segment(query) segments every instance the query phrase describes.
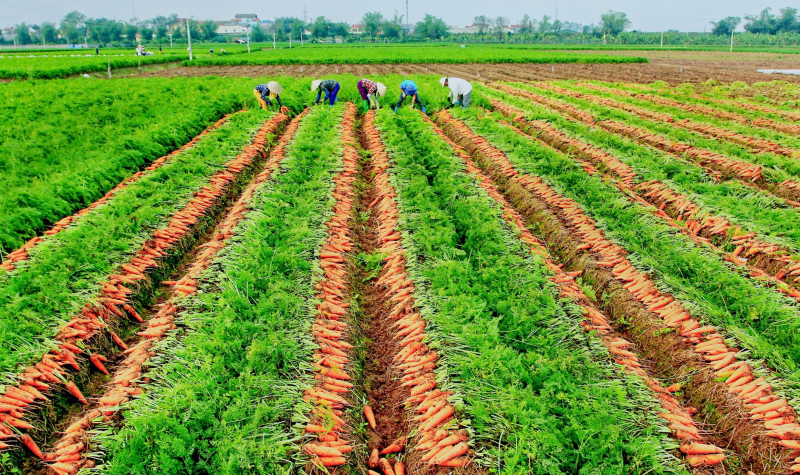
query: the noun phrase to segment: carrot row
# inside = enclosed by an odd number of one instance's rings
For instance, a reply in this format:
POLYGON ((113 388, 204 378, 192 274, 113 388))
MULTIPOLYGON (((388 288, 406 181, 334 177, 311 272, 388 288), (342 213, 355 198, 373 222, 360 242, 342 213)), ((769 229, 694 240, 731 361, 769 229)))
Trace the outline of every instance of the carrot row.
POLYGON ((693 98, 717 103, 719 104, 737 107, 743 107, 752 110, 780 116, 789 121, 800 122, 800 113, 798 112, 787 111, 766 106, 759 104, 753 104, 743 101, 730 101, 713 98, 700 95, 692 95, 693 98))
POLYGON ((792 158, 800 158, 800 150, 789 148, 768 140, 755 138, 708 124, 704 124, 685 119, 675 119, 672 115, 648 110, 637 106, 605 98, 570 90, 546 83, 534 83, 536 87, 549 90, 605 106, 623 110, 645 118, 678 125, 686 129, 713 137, 727 140, 734 143, 748 147, 757 152, 765 151, 792 158))
POLYGON ((348 323, 348 306, 345 295, 348 286, 345 254, 354 248, 348 221, 352 216, 355 203, 354 185, 357 179, 358 152, 355 146, 355 128, 356 108, 354 104, 347 103, 341 126, 341 138, 343 145, 343 169, 334 179, 335 187, 332 194, 336 201, 333 210, 333 215, 326 224, 327 238, 320 251, 320 265, 323 271, 323 277, 315 286, 320 302, 316 307, 316 316, 312 327, 314 339, 319 348, 313 355, 313 365, 317 370, 314 387, 306 389, 304 399, 315 404, 311 420, 306 427, 306 434, 316 440, 303 444, 303 450, 312 457, 312 464, 324 467, 344 465, 347 461, 344 455, 353 449, 347 438, 346 422, 342 418, 344 409, 352 403, 346 398, 352 389, 351 376, 344 370, 350 363, 350 350, 353 346, 347 341, 348 323))
MULTIPOLYGON (((402 236, 397 228, 400 213, 395 199, 396 193, 389 181, 390 160, 374 122, 374 112, 370 111, 364 116, 362 125, 368 146, 372 153, 376 198, 371 205, 379 224, 379 251, 385 255, 383 268, 376 283, 384 290, 384 300, 389 303, 389 316, 397 321, 392 326, 394 332, 393 339, 399 346, 393 361, 406 389, 406 406, 414 408, 415 415, 412 420, 418 424, 412 445, 414 450, 422 452, 421 461, 444 467, 465 467, 470 463, 471 452, 466 431, 452 428, 458 426, 454 408, 448 400, 452 393, 438 389, 434 373, 439 355, 424 343, 427 335, 425 331, 427 323, 418 312, 414 295, 415 287, 406 270, 405 251, 402 246, 402 236)), ((400 452, 406 448, 405 437, 401 437, 381 453, 400 452)), ((374 468, 373 463, 381 463, 376 454, 369 465, 374 468)))
POLYGON ((48 236, 56 235, 68 226, 75 220, 90 213, 95 208, 104 204, 117 193, 133 183, 145 174, 162 166, 168 161, 194 145, 207 134, 224 124, 231 114, 227 114, 178 149, 165 156, 158 158, 144 170, 135 173, 109 191, 102 197, 85 208, 72 215, 58 221, 42 236, 35 236, 18 249, 7 254, 0 264, 0 269, 9 272, 16 268, 15 264, 28 259, 30 251, 37 245, 46 240, 48 236))
MULTIPOLYGON (((145 242, 140 250, 136 252, 129 262, 121 265, 119 273, 113 275, 104 283, 95 303, 87 303, 77 316, 62 326, 56 338, 57 346, 42 357, 42 361, 28 368, 19 376, 19 386, 7 386, 0 401, 12 401, 25 403, 20 407, 29 410, 27 414, 8 415, 0 410, 2 422, 20 429, 32 429, 32 425, 25 420, 35 408, 34 399, 46 400, 41 391, 47 392, 54 385, 64 384, 66 390, 83 404, 88 404, 73 381, 67 382, 64 376, 68 367, 79 371, 80 365, 77 355, 84 353, 86 347, 92 347, 91 339, 106 331, 118 345, 126 349, 124 342, 109 328, 109 323, 128 316, 142 323, 141 318, 133 307, 130 297, 139 288, 137 282, 148 280, 147 273, 159 265, 159 258, 171 252, 180 241, 191 232, 194 224, 216 206, 239 173, 251 164, 259 154, 263 155, 271 134, 289 118, 285 115, 278 114, 263 124, 250 144, 221 171, 211 177, 208 184, 180 211, 175 214, 166 226, 153 232, 153 238, 145 242), (33 397, 26 398, 19 395, 18 390, 33 397)), ((168 329, 167 324, 159 330, 151 329, 151 333, 168 329)))
POLYGON ((695 104, 690 104, 651 94, 629 92, 621 89, 613 89, 590 83, 582 82, 578 84, 585 88, 616 95, 621 95, 648 101, 660 105, 674 108, 693 113, 706 115, 712 117, 719 117, 746 125, 767 129, 789 134, 800 134, 800 125, 787 124, 764 118, 757 118, 753 119, 736 113, 695 104))
MULTIPOLYGON (((730 393, 735 395, 751 413, 751 419, 762 421, 769 435, 780 440, 778 444, 790 449, 793 455, 800 455, 800 426, 797 422, 797 415, 787 402, 772 392, 772 387, 766 380, 754 374, 749 364, 737 358, 739 350, 729 347, 715 327, 708 325, 703 326, 698 320, 692 317, 674 297, 661 293, 647 275, 639 271, 627 258, 627 251, 605 238, 604 234, 573 200, 562 196, 550 188, 541 178, 528 175, 520 175, 502 151, 495 148, 484 138, 473 133, 463 122, 448 117, 450 125, 493 162, 504 175, 515 181, 537 198, 557 210, 557 214, 568 224, 574 236, 582 241, 581 248, 594 253, 600 258, 596 265, 610 268, 613 274, 634 297, 650 311, 659 316, 666 326, 674 329, 704 359, 717 377, 723 377, 730 393)), ((670 426, 677 430, 683 430, 680 422, 673 422, 670 426)), ((800 472, 800 463, 791 467, 791 471, 800 472)))
MULTIPOLYGON (((238 200, 215 230, 210 240, 201 246, 196 259, 183 276, 175 285, 176 290, 166 302, 160 305, 159 310, 153 318, 147 321, 144 329, 137 334, 143 338, 138 343, 122 352, 126 357, 111 376, 109 388, 99 398, 93 408, 80 416, 64 431, 64 435, 56 442, 50 455, 58 453, 62 448, 79 444, 83 446, 81 453, 89 451, 87 440, 87 431, 91 430, 97 419, 102 416, 106 422, 118 412, 127 401, 142 392, 140 384, 146 362, 156 354, 152 348, 155 343, 166 337, 168 331, 177 329, 174 320, 180 308, 182 297, 196 292, 199 277, 211 264, 215 256, 228 244, 227 240, 232 236, 238 224, 244 217, 256 189, 269 180, 272 174, 279 166, 284 157, 285 147, 294 135, 307 110, 295 117, 286 128, 282 138, 270 153, 270 157, 263 169, 245 189, 238 200)), ((69 474, 84 466, 89 467, 94 463, 90 460, 82 458, 71 462, 69 468, 63 466, 53 469, 60 474, 69 474)))
MULTIPOLYGON (((548 279, 558 286, 562 297, 570 298, 581 307, 586 320, 580 324, 586 332, 595 331, 614 359, 625 371, 641 377, 645 383, 655 394, 664 412, 659 415, 671 424, 670 428, 674 436, 682 441, 681 451, 688 455, 687 462, 694 466, 714 465, 723 461, 725 457, 722 449, 711 444, 703 444, 704 440, 696 423, 691 416, 696 410, 682 407, 679 401, 671 395, 670 391, 648 374, 634 351, 633 343, 620 336, 611 326, 606 316, 594 306, 575 280, 582 272, 564 272, 562 266, 555 263, 547 251, 546 246, 533 235, 526 226, 524 218, 511 206, 491 181, 471 159, 464 149, 452 141, 439 127, 435 126, 435 132, 451 145, 465 163, 467 172, 478 177, 480 186, 486 191, 488 195, 500 204, 506 221, 518 231, 520 239, 530 247, 531 252, 544 257, 546 266, 554 275, 548 279), (708 454, 695 453, 696 447, 701 444, 708 449, 708 454), (713 457, 705 457, 713 453, 713 457)), ((439 113, 441 122, 452 124, 454 119, 445 110, 439 113)))
MULTIPOLYGON (((640 183, 634 186, 633 180, 638 176, 632 168, 606 152, 580 140, 570 137, 554 128, 544 121, 526 121, 518 117, 522 113, 507 105, 501 105, 498 109, 516 118, 515 123, 552 147, 572 156, 587 158, 594 163, 601 164, 607 168, 620 180, 626 194, 634 193, 645 202, 658 208, 657 216, 685 222, 686 227, 678 226, 670 220, 670 224, 693 237, 703 236, 707 238, 716 237, 726 241, 730 235, 731 243, 737 247, 731 254, 726 256, 726 260, 739 265, 749 262, 760 263, 760 269, 750 268, 750 275, 754 278, 774 284, 776 280, 795 285, 800 281, 800 259, 795 258, 789 250, 775 244, 771 244, 757 239, 756 234, 732 225, 725 217, 703 214, 699 218, 694 215, 702 210, 687 197, 679 194, 669 188, 666 184, 656 181, 640 183), (763 268, 769 269, 771 273, 767 274, 763 268)), ((800 301, 800 291, 775 284, 775 289, 800 301)), ((493 106, 503 104, 494 100, 490 100, 493 106)), ((709 241, 701 240, 703 245, 710 245, 709 241)), ((713 246, 719 253, 724 252, 713 246)), ((587 171, 592 174, 597 172, 587 171)))

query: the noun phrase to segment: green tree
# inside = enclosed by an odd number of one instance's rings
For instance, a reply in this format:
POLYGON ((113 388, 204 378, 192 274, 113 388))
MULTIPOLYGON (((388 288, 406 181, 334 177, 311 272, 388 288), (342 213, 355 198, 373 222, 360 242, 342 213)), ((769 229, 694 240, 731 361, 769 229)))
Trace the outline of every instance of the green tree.
POLYGON ((166 39, 168 31, 168 27, 165 25, 161 25, 156 27, 156 37, 161 40, 166 39))
POLYGON ((23 22, 15 27, 17 42, 22 45, 27 45, 32 44, 32 38, 30 34, 28 25, 23 22))
POLYGON ((312 36, 317 39, 327 38, 331 36, 330 28, 332 24, 323 16, 318 16, 315 20, 311 27, 312 36))
POLYGON ((50 23, 43 23, 40 28, 40 33, 44 39, 47 44, 52 44, 57 43, 58 39, 58 32, 54 24, 50 23))
POLYGON ((151 41, 153 38, 154 31, 150 28, 142 28, 140 31, 141 36, 143 40, 147 41, 151 41))
POLYGON ((751 15, 744 16, 747 22, 744 26, 745 30, 751 33, 758 33, 774 35, 777 31, 777 19, 771 12, 771 8, 767 7, 757 16, 751 15))
POLYGON ((200 24, 200 28, 203 40, 210 41, 214 39, 217 35, 216 30, 216 26, 211 19, 201 23, 200 24))
POLYGON ((790 33, 800 33, 800 22, 798 22, 798 9, 796 8, 789 7, 781 9, 781 14, 776 21, 777 32, 790 33))
POLYGON ((712 30, 712 34, 717 35, 726 36, 730 36, 735 29, 737 28, 741 21, 740 17, 729 16, 724 18, 717 22, 712 22, 713 27, 712 30))
POLYGON ((519 32, 523 34, 531 33, 533 31, 532 24, 531 20, 528 14, 525 14, 520 22, 520 28, 519 32))
POLYGON ((538 24, 538 32, 541 34, 545 34, 551 31, 552 27, 552 23, 550 21, 551 17, 547 16, 548 15, 543 15, 542 19, 538 24))
POLYGON ((125 27, 125 33, 127 41, 132 42, 136 40, 136 33, 137 35, 139 29, 137 25, 130 24, 125 27))
POLYGON ((263 42, 267 40, 267 36, 263 30, 259 27, 252 27, 250 32, 250 36, 251 42, 263 42))
POLYGON ((378 12, 367 12, 362 16, 361 23, 365 34, 370 37, 376 37, 380 30, 383 24, 386 20, 382 14, 378 12))
POLYGON ((623 12, 617 12, 610 10, 605 14, 601 14, 601 22, 603 30, 608 34, 613 35, 617 35, 625 31, 629 27, 631 23, 627 16, 627 14, 623 12))
POLYGON ((478 27, 478 35, 485 35, 489 29, 490 25, 491 19, 485 15, 474 16, 473 25, 478 27))
POLYGON ((415 24, 415 33, 421 36, 432 39, 444 38, 447 34, 447 25, 441 18, 435 17, 429 14, 426 14, 423 20, 415 24))
POLYGON ((395 12, 393 19, 388 19, 382 24, 381 28, 385 37, 394 39, 401 37, 402 33, 402 26, 403 16, 395 12))
POLYGON ((491 24, 493 32, 497 36, 499 40, 503 39, 505 28, 510 25, 510 21, 507 17, 499 16, 491 20, 491 24))

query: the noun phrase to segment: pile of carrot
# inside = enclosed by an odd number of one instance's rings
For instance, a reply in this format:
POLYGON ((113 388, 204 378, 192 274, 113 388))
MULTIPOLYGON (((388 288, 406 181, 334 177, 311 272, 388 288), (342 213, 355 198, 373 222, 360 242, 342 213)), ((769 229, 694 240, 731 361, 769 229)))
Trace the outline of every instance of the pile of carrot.
MULTIPOLYGON (((670 423, 670 428, 679 439, 689 441, 682 444, 681 450, 688 455, 687 462, 694 466, 708 465, 721 462, 724 458, 723 450, 713 445, 703 444, 696 422, 691 417, 696 410, 689 408, 683 408, 675 398, 653 378, 648 375, 632 348, 633 344, 617 335, 610 325, 606 316, 594 306, 575 280, 582 272, 564 272, 560 265, 555 264, 546 250, 546 246, 534 236, 527 227, 524 219, 507 201, 491 181, 470 158, 463 148, 455 143, 437 126, 433 123, 435 132, 451 145, 465 163, 466 171, 478 177, 480 186, 487 191, 488 195, 499 203, 503 210, 503 216, 509 224, 516 228, 522 241, 529 245, 531 252, 544 257, 546 266, 555 274, 548 279, 558 285, 562 297, 570 298, 582 308, 586 321, 580 323, 586 332, 595 331, 601 336, 601 340, 617 363, 627 371, 641 377, 656 396, 663 410, 659 415, 670 423), (699 452, 697 447, 702 445, 708 452, 699 452)), ((449 115, 445 111, 440 113, 441 120, 445 123, 449 122, 449 115)))
POLYGON ((314 387, 307 389, 304 395, 304 399, 315 404, 311 420, 306 427, 306 433, 317 440, 303 444, 303 451, 311 456, 313 464, 325 467, 344 465, 347 461, 343 455, 352 451, 352 446, 346 439, 346 424, 343 418, 343 409, 351 404, 346 397, 352 387, 351 376, 344 370, 350 363, 349 350, 353 347, 347 340, 349 303, 344 300, 347 287, 345 254, 354 248, 348 224, 355 205, 355 194, 354 185, 358 177, 358 154, 354 129, 357 109, 353 103, 347 103, 341 126, 341 138, 343 145, 343 169, 334 179, 335 186, 332 195, 336 200, 333 210, 333 215, 327 223, 327 238, 320 251, 320 265, 323 271, 323 277, 315 286, 321 303, 317 304, 315 321, 312 327, 315 342, 320 348, 313 353, 314 365, 317 371, 314 387))
MULTIPOLYGON (((423 452, 422 460, 432 465, 447 467, 463 467, 470 463, 470 449, 466 432, 462 430, 444 430, 444 425, 452 426, 455 410, 448 400, 452 393, 437 388, 434 372, 438 355, 424 343, 426 323, 416 309, 415 287, 406 270, 405 251, 402 247, 402 237, 397 228, 400 212, 394 199, 396 193, 389 181, 389 158, 374 122, 374 112, 370 111, 363 119, 363 128, 372 156, 376 197, 370 205, 379 224, 379 252, 386 255, 384 265, 376 284, 384 290, 383 299, 390 304, 389 318, 397 320, 392 324, 393 334, 392 339, 397 342, 398 350, 394 357, 395 368, 401 373, 402 387, 407 389, 406 406, 413 407, 416 414, 412 420, 418 424, 416 439, 408 446, 423 452)), ((373 448, 373 456, 368 463, 372 469, 382 464, 385 474, 397 473, 387 470, 388 462, 382 463, 378 455, 400 452, 406 448, 406 438, 402 435, 393 443, 379 452, 377 448, 373 448)))
MULTIPOLYGON (((776 290, 800 301, 800 291, 786 288, 776 283, 788 276, 792 278, 792 284, 800 283, 800 262, 796 262, 789 251, 777 245, 762 242, 755 238, 755 233, 745 231, 737 227, 732 227, 729 221, 723 217, 707 215, 699 219, 693 219, 694 214, 701 209, 687 197, 677 194, 661 182, 656 181, 640 183, 634 186, 633 182, 637 175, 633 169, 601 149, 595 147, 586 142, 570 137, 542 121, 527 121, 517 118, 514 123, 541 141, 577 160, 590 175, 600 173, 579 159, 583 157, 608 168, 619 180, 616 185, 630 198, 634 193, 637 200, 646 205, 657 207, 656 216, 667 220, 669 224, 689 235, 697 242, 716 249, 707 238, 717 236, 725 240, 732 228, 733 236, 732 242, 737 248, 724 258, 729 261, 739 265, 748 263, 748 257, 753 261, 763 261, 761 257, 768 256, 771 275, 760 269, 751 268, 750 276, 772 285, 776 290), (671 220, 685 221, 686 226, 679 226, 671 220), (702 233, 705 238, 697 239, 702 233)), ((517 117, 522 112, 508 105, 502 105, 503 112, 510 116, 517 117)), ((503 103, 490 99, 494 109, 503 103)))
POLYGON ((719 104, 745 108, 774 115, 778 115, 789 121, 793 121, 800 122, 800 113, 773 108, 759 104, 753 104, 743 101, 740 102, 724 100, 698 95, 692 95, 693 98, 714 102, 719 104))
MULTIPOLYGON (((781 439, 780 445, 800 452, 800 426, 795 412, 787 402, 772 392, 772 386, 763 378, 756 378, 747 362, 737 360, 738 350, 728 347, 714 326, 703 326, 695 319, 671 296, 662 294, 646 274, 639 272, 627 258, 627 251, 605 238, 601 230, 597 229, 592 219, 585 215, 577 203, 556 193, 538 177, 527 175, 520 176, 502 152, 474 133, 462 122, 451 118, 444 110, 442 114, 461 135, 472 142, 510 178, 515 180, 535 196, 558 210, 558 214, 570 224, 575 236, 585 242, 578 247, 598 254, 600 260, 595 264, 609 267, 627 290, 649 310, 659 316, 668 327, 674 328, 705 360, 718 377, 724 377, 730 392, 740 398, 751 411, 752 419, 763 420, 769 435, 781 439)), ((670 427, 677 432, 682 440, 693 440, 694 431, 687 431, 684 422, 672 421, 670 427)), ((693 459, 691 463, 708 464, 719 463, 719 456, 715 454, 703 454, 693 459)), ((796 462, 790 469, 795 472, 800 472, 800 462, 796 462)))
MULTIPOLYGON (((180 154, 197 143, 200 139, 226 122, 230 114, 227 114, 178 149, 164 156, 157 159, 143 171, 136 172, 109 191, 102 197, 85 208, 72 215, 57 221, 52 228, 44 232, 44 236, 52 236, 57 234, 79 217, 89 214, 92 210, 105 203, 117 193, 137 180, 147 172, 157 169, 169 160, 180 154)), ((38 236, 32 238, 18 249, 8 254, 0 265, 0 269, 10 272, 16 268, 15 263, 27 260, 31 249, 47 238, 38 236)))
MULTIPOLYGON (((121 373, 116 375, 112 383, 122 388, 126 388, 141 375, 139 359, 147 359, 146 348, 128 349, 125 344, 107 325, 116 318, 128 315, 140 322, 144 322, 131 305, 129 298, 137 281, 146 280, 147 271, 158 266, 158 258, 164 255, 191 230, 194 223, 216 204, 236 177, 230 170, 240 171, 252 161, 268 144, 270 135, 289 117, 279 114, 264 123, 249 146, 228 164, 227 169, 217 173, 210 180, 210 184, 197 193, 191 201, 169 221, 167 227, 155 231, 152 239, 148 240, 127 264, 121 264, 122 273, 111 276, 103 286, 96 304, 87 304, 79 315, 63 326, 56 338, 59 342, 58 347, 44 355, 41 362, 25 370, 19 377, 21 384, 17 387, 7 386, 4 395, 0 396, 0 402, 17 398, 25 404, 15 411, 3 411, 0 405, 0 421, 20 429, 33 429, 31 425, 23 420, 22 409, 32 410, 35 398, 47 400, 39 391, 47 391, 55 384, 64 384, 66 390, 83 404, 89 404, 73 381, 64 381, 65 367, 80 368, 76 355, 86 352, 77 343, 85 343, 84 348, 91 346, 87 341, 105 331, 129 355, 121 373), (18 390, 31 396, 23 399, 18 390)), ((157 317, 148 322, 148 328, 139 333, 145 340, 160 338, 170 329, 175 328, 171 318, 175 309, 166 304, 157 317)), ((132 395, 128 389, 120 389, 108 398, 109 402, 128 398, 132 395)), ((103 372, 107 372, 102 364, 104 357, 89 352, 90 362, 103 372)), ((96 414, 88 413, 80 426, 94 418, 96 414)), ((195 287, 186 286, 182 290, 191 293, 195 287)), ((208 266, 208 259, 199 261, 208 266)))

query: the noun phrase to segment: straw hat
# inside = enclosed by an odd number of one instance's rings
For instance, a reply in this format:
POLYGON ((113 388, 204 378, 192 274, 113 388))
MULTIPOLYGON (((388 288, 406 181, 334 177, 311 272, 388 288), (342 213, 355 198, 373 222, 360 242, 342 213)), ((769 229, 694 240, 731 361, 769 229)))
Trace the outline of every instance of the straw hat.
POLYGON ((387 91, 387 86, 379 82, 376 84, 378 95, 382 97, 385 96, 385 95, 387 91))
POLYGON ((280 84, 275 81, 271 81, 267 83, 267 86, 271 93, 278 95, 282 93, 282 88, 280 84))
POLYGON ((443 77, 441 78, 440 79, 440 83, 443 88, 445 85, 445 83, 448 79, 448 77, 443 77))
POLYGON ((311 90, 312 92, 317 90, 319 87, 322 81, 320 80, 313 80, 311 84, 311 90))

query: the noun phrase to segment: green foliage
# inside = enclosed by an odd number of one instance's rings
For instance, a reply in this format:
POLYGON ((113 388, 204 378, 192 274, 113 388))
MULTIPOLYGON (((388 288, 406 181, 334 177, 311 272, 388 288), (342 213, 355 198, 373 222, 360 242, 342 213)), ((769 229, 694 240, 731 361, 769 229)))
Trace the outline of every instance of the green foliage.
POLYGON ((610 10, 606 13, 601 15, 601 21, 603 32, 614 36, 618 35, 624 31, 630 26, 631 22, 628 18, 626 13, 610 10))
POLYGON ((315 109, 302 123, 278 172, 255 192, 248 218, 235 229, 234 243, 223 250, 200 280, 201 294, 187 298, 177 320, 179 330, 156 346, 161 355, 148 374, 153 380, 144 398, 134 401, 127 410, 124 428, 115 433, 108 431, 97 437, 107 454, 104 474, 185 474, 196 473, 237 474, 243 473, 276 474, 295 473, 291 440, 295 435, 291 418, 305 415, 302 393, 312 380, 301 365, 309 361, 312 353, 311 326, 314 314, 314 282, 322 276, 317 263, 319 249, 326 236, 324 226, 332 206, 333 179, 342 162, 339 128, 342 107, 315 109))
POLYGON ((241 107, 244 101, 252 98, 252 81, 208 78, 173 80, 164 79, 127 80, 124 87, 108 81, 77 81, 19 82, 0 85, 1 106, 0 140, 0 180, 4 184, 3 199, 0 203, 0 251, 9 252, 37 233, 48 228, 56 221, 88 205, 99 198, 125 178, 188 141, 222 115, 241 107))
POLYGON ((662 473, 680 469, 662 447, 651 393, 636 381, 606 363, 608 353, 577 324, 584 317, 570 301, 558 301, 558 291, 547 279, 549 274, 540 258, 533 256, 505 224, 496 205, 463 170, 464 164, 415 112, 404 110, 397 114, 382 110, 375 121, 392 159, 391 175, 401 213, 400 219, 410 276, 418 286, 415 294, 441 356, 440 378, 453 388, 463 403, 458 403, 475 432, 478 449, 490 455, 482 463, 500 464, 500 473, 568 474, 579 468, 587 473, 662 473))
POLYGON ((746 272, 732 266, 710 251, 693 243, 690 239, 654 216, 640 205, 631 203, 611 184, 603 182, 600 176, 588 176, 578 163, 551 149, 500 124, 498 114, 483 115, 478 111, 456 110, 455 114, 465 119, 475 132, 484 136, 505 153, 518 170, 542 177, 559 192, 580 204, 587 215, 598 221, 598 225, 610 239, 617 242, 629 252, 629 258, 641 269, 646 269, 657 284, 677 297, 700 320, 720 327, 738 339, 753 359, 762 359, 787 381, 784 388, 780 382, 774 383, 792 397, 798 394, 800 351, 800 322, 796 317, 798 308, 790 299, 746 276, 746 272))
POLYGON ((34 57, 13 57, 9 55, 0 55, 0 79, 50 79, 67 77, 85 73, 106 71, 110 63, 111 71, 122 68, 134 68, 144 65, 150 65, 166 63, 189 59, 187 54, 176 56, 169 55, 137 56, 131 53, 109 56, 96 56, 93 51, 85 50, 81 55, 69 51, 70 57, 45 57, 41 55, 34 55, 34 57))
POLYGON ((638 63, 648 61, 643 58, 627 56, 590 55, 536 50, 524 48, 510 48, 499 46, 479 46, 471 45, 463 49, 458 45, 420 46, 310 46, 288 49, 266 50, 247 55, 219 56, 183 63, 184 65, 201 66, 293 64, 397 64, 442 63, 449 64, 472 63, 638 63))
POLYGON ((20 262, 13 273, 0 276, 0 351, 0 370, 4 384, 24 365, 32 364, 45 353, 48 342, 59 332, 59 326, 73 317, 83 305, 97 297, 101 284, 137 251, 156 228, 165 226, 173 214, 183 208, 203 186, 250 142, 255 132, 267 118, 262 111, 255 110, 231 116, 226 124, 209 134, 192 147, 121 190, 104 205, 77 219, 67 228, 36 246, 27 261, 20 262))

